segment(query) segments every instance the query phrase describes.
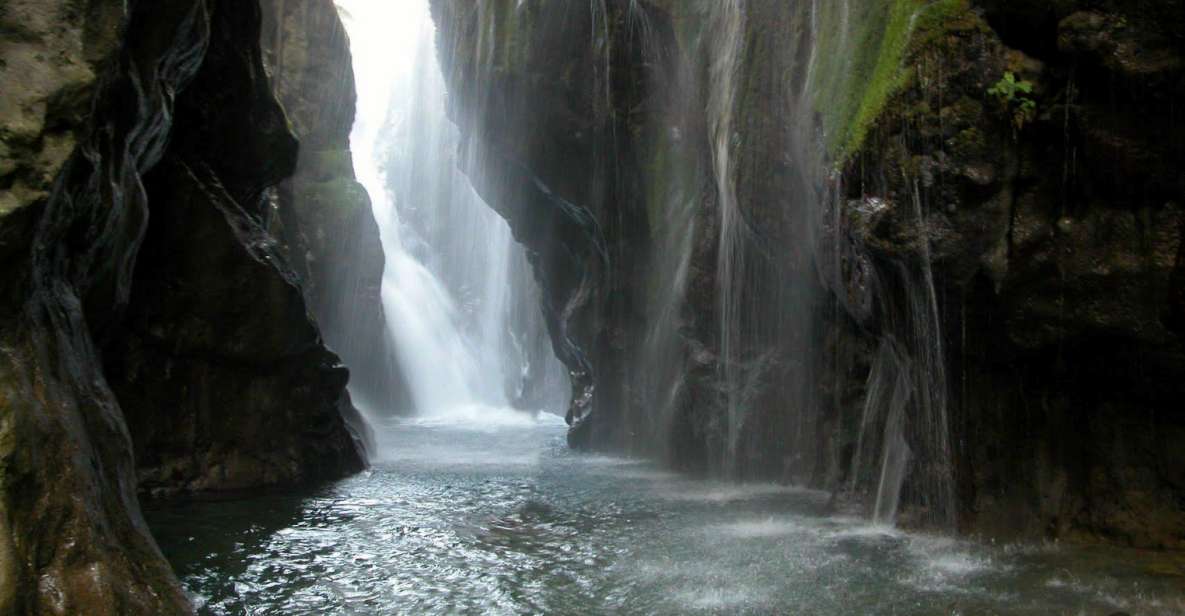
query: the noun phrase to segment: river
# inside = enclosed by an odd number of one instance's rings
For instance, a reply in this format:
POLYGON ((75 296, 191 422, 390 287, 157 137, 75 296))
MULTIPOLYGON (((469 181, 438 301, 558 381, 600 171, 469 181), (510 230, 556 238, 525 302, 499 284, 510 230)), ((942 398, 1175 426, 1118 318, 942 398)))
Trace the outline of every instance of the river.
POLYGON ((147 512, 157 538, 202 614, 302 615, 341 614, 1073 614, 1185 614, 1185 555, 1050 545, 996 546, 875 526, 862 519, 829 514, 827 494, 771 484, 741 485, 685 478, 644 461, 576 453, 565 447, 563 421, 549 414, 535 420, 507 411, 490 410, 484 414, 395 422, 381 431, 384 456, 365 473, 298 495, 261 495, 245 500, 188 503, 147 512))

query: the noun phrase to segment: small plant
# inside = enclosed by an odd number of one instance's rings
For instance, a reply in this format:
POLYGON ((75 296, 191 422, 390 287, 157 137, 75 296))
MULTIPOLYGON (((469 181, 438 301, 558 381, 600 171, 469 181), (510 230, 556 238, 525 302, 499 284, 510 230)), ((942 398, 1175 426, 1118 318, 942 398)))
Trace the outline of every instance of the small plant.
POLYGON ((1029 96, 1033 93, 1034 84, 1027 80, 1018 80, 1013 72, 1008 71, 995 85, 988 89, 988 94, 997 98, 1007 110, 1011 110, 1014 129, 1019 130, 1026 124, 1035 119, 1037 102, 1029 96))

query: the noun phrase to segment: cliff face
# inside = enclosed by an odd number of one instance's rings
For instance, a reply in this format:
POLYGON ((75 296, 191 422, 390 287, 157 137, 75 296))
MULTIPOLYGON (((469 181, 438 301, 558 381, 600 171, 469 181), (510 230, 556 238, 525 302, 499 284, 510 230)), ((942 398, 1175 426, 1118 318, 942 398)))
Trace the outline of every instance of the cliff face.
POLYGON ((144 525, 137 500, 137 488, 164 493, 288 484, 347 473, 362 466, 356 444, 340 417, 351 409, 345 390, 346 372, 323 346, 296 282, 263 226, 267 192, 295 166, 297 146, 263 69, 259 47, 260 8, 253 2, 186 0, 170 2, 17 2, 0 7, 0 67, 6 86, 0 96, 0 180, 4 189, 0 220, 0 282, 4 287, 0 327, 0 613, 185 614, 190 608, 144 525))
MULTIPOLYGON (((597 205, 589 193, 596 187, 590 146, 608 127, 597 119, 590 105, 597 100, 588 49, 581 37, 564 38, 564 33, 585 32, 592 26, 586 11, 545 10, 540 27, 530 33, 542 39, 533 46, 555 52, 553 63, 532 62, 529 74, 500 70, 477 56, 481 31, 495 13, 505 14, 503 3, 469 4, 433 1, 432 8, 439 29, 438 46, 453 95, 451 114, 476 154, 459 157, 462 162, 481 160, 484 168, 464 168, 478 193, 507 220, 516 239, 525 246, 542 290, 544 313, 557 357, 569 368, 573 393, 569 421, 579 421, 587 412, 595 382, 589 355, 596 352, 597 311, 602 310, 600 296, 591 296, 606 264, 605 232, 598 225, 607 212, 592 211, 597 205), (571 173, 569 169, 582 169, 591 173, 571 173)), ((510 59, 500 59, 497 65, 508 70, 510 59)))
POLYGON ((271 223, 272 234, 282 239, 289 261, 299 274, 311 309, 331 348, 351 367, 351 391, 363 401, 380 409, 410 410, 410 401, 391 344, 380 296, 385 256, 367 192, 355 179, 349 140, 355 114, 354 74, 347 35, 332 0, 308 2, 262 0, 264 15, 262 43, 278 97, 301 144, 294 175, 279 185, 271 223))
POLYGON ((1169 454, 1181 445, 1182 198, 1180 138, 1176 106, 1181 84, 1179 2, 1069 2, 1032 10, 994 2, 739 3, 597 2, 579 8, 536 2, 434 1, 455 118, 481 163, 468 170, 473 183, 533 254, 558 355, 576 374, 570 438, 574 445, 653 453, 680 467, 743 477, 765 477, 833 489, 839 503, 893 515, 899 497, 905 521, 993 534, 1102 540, 1145 546, 1181 547, 1182 463, 1169 454), (882 476, 907 470, 899 491, 885 490, 882 476))
MULTIPOLYGON (((943 20, 914 35, 904 59, 909 74, 845 169, 842 222, 855 259, 871 263, 882 285, 900 286, 889 268, 932 266, 945 347, 963 526, 996 534, 1101 539, 1134 545, 1179 548, 1185 545, 1185 522, 1180 516, 1185 465, 1175 453, 1185 442, 1181 379, 1185 371, 1185 348, 1176 325, 1182 317, 1179 294, 1185 189, 1179 170, 1185 161, 1181 115, 1174 102, 1184 93, 1180 2, 1070 2, 1036 10, 985 1, 979 14, 963 3, 952 3, 943 20), (867 203, 875 197, 882 207, 870 215, 867 203), (914 198, 921 201, 920 216, 911 210, 914 198)), ((847 296, 860 295, 848 276, 847 296)))
POLYGON ((261 16, 257 7, 230 9, 219 6, 212 9, 213 37, 195 82, 178 97, 171 140, 162 163, 145 177, 150 219, 135 270, 129 306, 122 331, 106 349, 107 374, 128 421, 136 448, 142 490, 151 493, 221 490, 306 482, 361 468, 353 441, 342 425, 340 410, 354 414, 344 387, 349 376, 335 355, 326 350, 305 306, 297 276, 288 269, 274 238, 264 228, 268 190, 293 172, 299 147, 273 94, 257 44, 261 16))

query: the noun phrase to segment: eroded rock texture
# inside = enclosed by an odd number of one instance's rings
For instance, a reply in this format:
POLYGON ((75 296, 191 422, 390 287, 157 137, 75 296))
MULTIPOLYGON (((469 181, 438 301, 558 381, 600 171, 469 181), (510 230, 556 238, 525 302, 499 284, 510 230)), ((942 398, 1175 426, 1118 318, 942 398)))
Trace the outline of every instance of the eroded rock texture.
POLYGON ((218 490, 341 475, 361 466, 359 454, 340 414, 351 409, 344 388, 347 377, 306 314, 301 292, 262 226, 266 191, 292 171, 298 147, 265 74, 259 51, 259 9, 254 1, 85 2, 15 1, 0 6, 0 122, 0 182, 4 188, 0 219, 0 538, 0 613, 187 614, 189 605, 144 525, 137 500, 140 473, 150 490, 218 490))

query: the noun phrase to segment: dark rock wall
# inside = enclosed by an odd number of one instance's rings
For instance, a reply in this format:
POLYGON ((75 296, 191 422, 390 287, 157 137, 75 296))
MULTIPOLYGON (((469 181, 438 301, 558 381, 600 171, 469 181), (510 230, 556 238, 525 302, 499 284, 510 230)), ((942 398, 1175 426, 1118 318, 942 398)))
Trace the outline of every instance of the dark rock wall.
POLYGON ((293 172, 299 150, 283 109, 274 97, 258 44, 262 13, 253 2, 242 6, 217 5, 211 10, 212 36, 201 68, 191 86, 178 95, 170 144, 161 165, 145 178, 150 218, 132 284, 131 300, 123 328, 106 348, 108 377, 132 428, 143 492, 156 493, 237 489, 265 485, 292 485, 360 469, 358 452, 340 417, 355 413, 344 389, 349 374, 325 347, 306 307, 297 276, 289 270, 274 238, 263 228, 269 204, 267 191, 293 172))
POLYGON ((361 467, 359 453, 340 416, 353 411, 345 392, 346 372, 323 346, 293 276, 263 226, 268 189, 292 172, 298 147, 264 72, 259 45, 259 9, 255 2, 184 0, 161 2, 16 2, 0 5, 0 68, 6 85, 0 93, 0 181, 4 187, 0 221, 0 500, 0 613, 91 614, 186 614, 191 608, 142 522, 137 490, 216 490, 293 483, 343 474, 361 467))
POLYGON ((135 445, 141 492, 158 497, 180 492, 209 492, 295 484, 336 477, 361 467, 354 442, 340 419, 354 413, 344 389, 349 374, 335 355, 325 349, 306 310, 296 276, 285 268, 275 242, 229 193, 205 161, 168 158, 146 178, 152 215, 140 256, 124 333, 106 349, 108 379, 119 399, 135 445))
POLYGON ((809 413, 780 413, 779 405, 802 409, 814 403, 813 380, 817 368, 815 314, 822 309, 811 256, 811 194, 799 151, 809 146, 787 118, 801 112, 802 100, 794 94, 802 76, 775 61, 799 53, 806 22, 799 6, 782 3, 758 3, 731 20, 725 3, 624 2, 471 4, 442 1, 432 3, 441 35, 439 46, 452 89, 452 114, 470 141, 471 180, 486 200, 509 220, 517 239, 528 247, 542 285, 557 353, 575 374, 570 439, 574 445, 659 455, 688 470, 747 476, 815 476, 823 453, 812 449, 819 425, 809 413), (799 454, 792 464, 784 457, 792 439, 799 454))
POLYGON ((1185 161, 1181 112, 1175 102, 1184 93, 1180 2, 1068 2, 1038 9, 985 1, 979 13, 956 3, 940 27, 916 36, 906 59, 914 74, 887 108, 845 174, 845 187, 852 206, 874 194, 890 205, 870 219, 849 228, 849 237, 876 266, 918 260, 917 237, 929 238, 948 355, 963 527, 993 534, 1098 539, 1148 547, 1185 547, 1180 451, 1185 433, 1181 378, 1185 371, 1185 348, 1174 326, 1183 315, 1172 294, 1179 279, 1185 192, 1180 171, 1185 161), (1011 100, 989 92, 1009 72, 1033 88, 1011 100), (910 194, 918 191, 925 215, 919 220, 908 212, 910 194), (1033 112, 1021 114, 1021 98, 1032 100, 1033 112))
MULTIPOLYGON (((46 186, 22 207, 34 209, 31 241, 6 255, 3 278, 14 293, 6 294, 0 379, 3 383, 3 551, 4 587, 0 593, 0 610, 12 613, 183 613, 188 605, 144 526, 136 499, 136 483, 130 438, 118 404, 103 378, 96 338, 104 336, 127 303, 133 262, 146 219, 146 198, 139 178, 162 158, 172 110, 171 92, 186 86, 196 74, 209 34, 209 21, 203 3, 174 3, 160 9, 124 11, 123 3, 96 3, 91 11, 80 11, 65 2, 5 4, 5 71, 22 69, 40 74, 44 67, 21 65, 60 50, 57 61, 75 67, 84 78, 70 86, 85 92, 87 114, 52 114, 50 102, 62 90, 35 91, 23 105, 42 129, 19 137, 29 154, 63 142, 66 152, 38 170, 46 186), (76 40, 60 46, 58 24, 69 24, 76 40), (119 45, 121 27, 131 44, 119 45)), ((15 89, 5 88, 6 101, 17 97, 15 89)))
POLYGON ((893 405, 895 381, 910 407, 902 429, 915 455, 903 497, 906 522, 947 525, 995 536, 1058 537, 1157 547, 1182 547, 1182 439, 1182 184, 1180 4, 1171 0, 1138 3, 1066 2, 1032 7, 985 1, 826 3, 812 20, 808 3, 744 3, 740 21, 720 12, 732 3, 615 2, 563 3, 434 1, 455 120, 478 152, 471 180, 533 254, 558 355, 575 373, 572 444, 660 455, 682 468, 785 480, 835 489, 838 499, 867 505, 877 486, 861 478, 880 458, 864 436, 883 432, 884 415, 865 426, 865 403, 893 405), (666 312, 654 309, 667 282, 655 273, 684 272, 666 312), (671 186, 681 186, 689 214, 672 217, 671 186), (992 92, 1008 72, 1028 89, 992 92), (740 241, 724 232, 734 211, 743 222, 740 241), (736 55, 726 53, 731 27, 742 31, 736 55), (739 402, 747 417, 739 429, 728 418, 739 402), (674 251, 687 255, 679 270, 663 261, 674 251), (740 74, 723 94, 719 86, 730 70, 740 74))

